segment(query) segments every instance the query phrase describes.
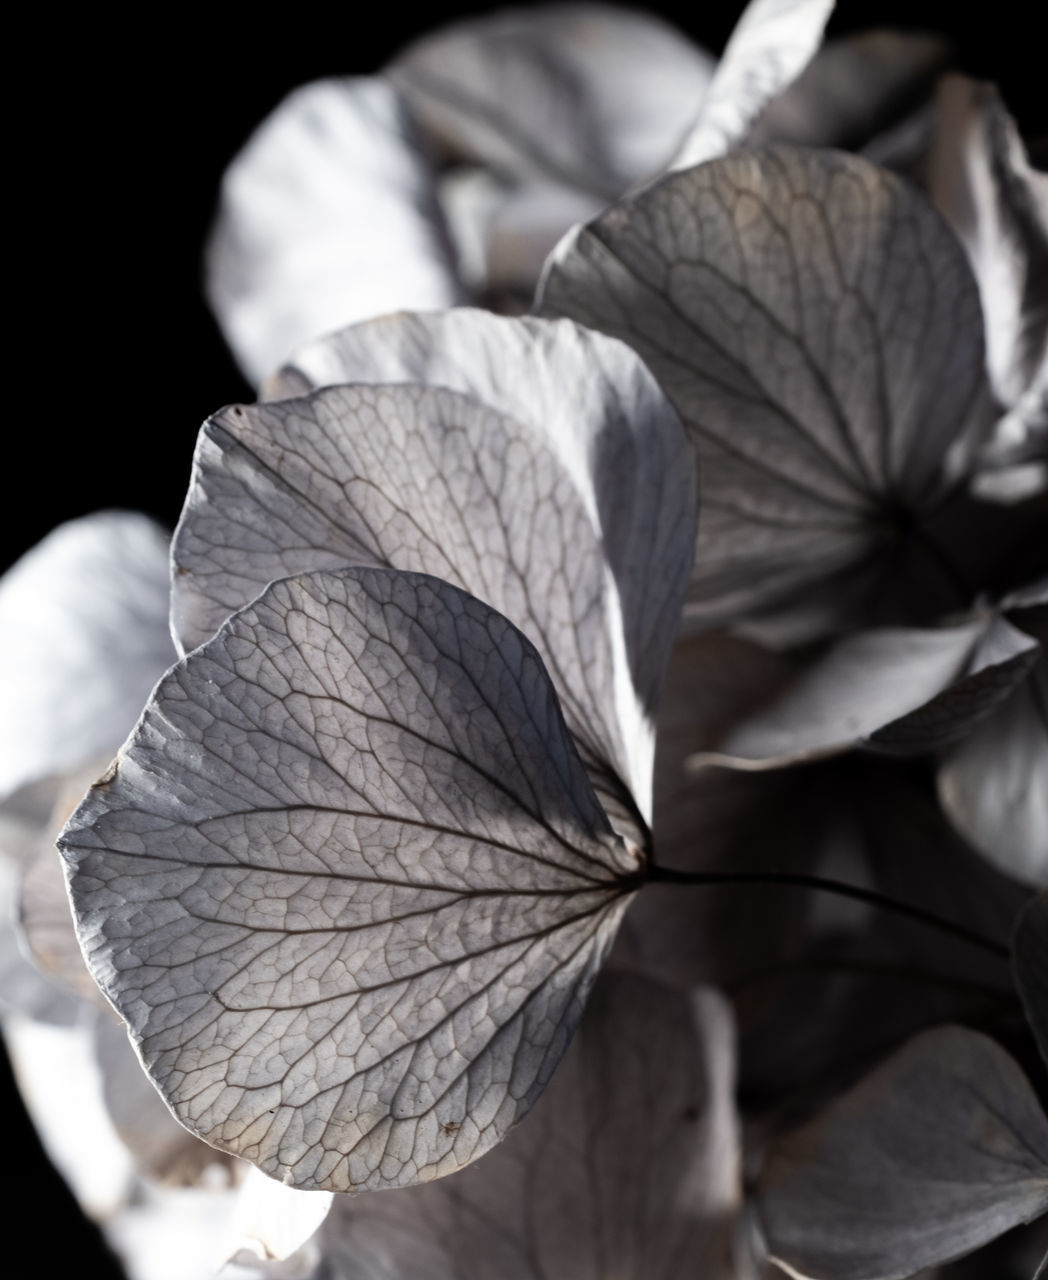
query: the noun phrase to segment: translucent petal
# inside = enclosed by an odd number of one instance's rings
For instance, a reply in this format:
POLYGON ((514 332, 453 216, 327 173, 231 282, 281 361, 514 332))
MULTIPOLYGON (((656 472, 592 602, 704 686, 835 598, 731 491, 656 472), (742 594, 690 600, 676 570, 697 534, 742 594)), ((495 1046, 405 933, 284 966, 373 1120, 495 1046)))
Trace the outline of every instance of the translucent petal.
MULTIPOLYGON (((610 631, 615 663, 613 704, 629 763, 620 771, 642 816, 650 812, 652 721, 679 618, 692 553, 695 517, 693 464, 676 414, 642 362, 624 345, 570 323, 525 318, 511 320, 464 308, 441 315, 394 316, 350 328, 300 350, 269 391, 272 398, 300 394, 309 389, 349 382, 410 382, 462 391, 528 429, 555 454, 574 484, 595 531, 612 580, 610 631)), ((559 547, 555 554, 571 557, 571 547, 559 547)), ((509 617, 527 631, 524 618, 509 617)))
POLYGON ((394 1196, 376 1196, 337 1203, 323 1235, 325 1256, 339 1280, 387 1280, 416 1275, 432 1280, 532 1280, 537 1275, 587 1280, 673 1280, 688 1273, 709 1280, 730 1278, 730 1240, 739 1199, 737 1138, 732 1097, 733 1039, 728 1006, 708 988, 685 997, 638 978, 607 974, 598 982, 577 1035, 547 1093, 526 1120, 478 1169, 394 1196))
POLYGON ((777 148, 728 157, 670 176, 565 238, 547 265, 540 306, 625 339, 641 354, 676 405, 699 457, 702 513, 689 612, 708 625, 769 611, 799 610, 811 635, 838 628, 849 613, 882 615, 899 596, 901 617, 912 622, 969 604, 928 528, 991 421, 983 371, 979 294, 962 249, 932 207, 911 186, 858 158, 838 153, 777 148))
POLYGON ((453 1172, 493 1146, 540 1095, 564 1049, 640 871, 640 856, 611 832, 567 734, 553 691, 535 649, 502 616, 448 584, 420 575, 361 569, 282 580, 169 673, 110 774, 98 783, 63 835, 81 944, 96 979, 127 1021, 146 1067, 181 1121, 213 1145, 248 1159, 291 1186, 343 1191, 406 1185, 453 1172))

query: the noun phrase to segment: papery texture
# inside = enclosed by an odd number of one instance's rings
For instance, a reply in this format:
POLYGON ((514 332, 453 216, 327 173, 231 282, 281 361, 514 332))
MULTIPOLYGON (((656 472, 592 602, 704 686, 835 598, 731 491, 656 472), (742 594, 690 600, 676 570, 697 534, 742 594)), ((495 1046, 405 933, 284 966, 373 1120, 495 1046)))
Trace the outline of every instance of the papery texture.
POLYGON ((489 1149, 536 1100, 561 1055, 640 869, 639 853, 613 835, 573 748, 540 658, 524 637, 488 606, 431 577, 380 570, 349 570, 280 581, 168 675, 110 775, 96 786, 63 835, 80 938, 96 979, 127 1019, 146 1066, 181 1120, 214 1145, 243 1156, 293 1186, 348 1191, 423 1181, 455 1170, 489 1149))
POLYGON ((629 341, 646 360, 676 405, 699 458, 702 518, 688 613, 704 625, 770 614, 778 620, 781 640, 797 640, 841 628, 857 619, 921 622, 969 603, 937 546, 935 520, 991 421, 983 371, 979 296, 962 248, 929 204, 907 184, 853 155, 778 148, 730 156, 669 177, 565 238, 548 265, 540 302, 545 313, 566 314, 629 341))

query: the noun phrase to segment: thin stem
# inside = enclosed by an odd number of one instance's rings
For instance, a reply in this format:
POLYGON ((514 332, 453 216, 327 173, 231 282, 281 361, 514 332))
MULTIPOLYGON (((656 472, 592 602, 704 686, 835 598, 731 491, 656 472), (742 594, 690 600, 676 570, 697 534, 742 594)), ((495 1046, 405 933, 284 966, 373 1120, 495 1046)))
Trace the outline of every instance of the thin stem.
POLYGON ((787 973, 846 973, 906 982, 916 981, 1000 1002, 1017 1003, 1014 993, 1004 988, 933 972, 913 966, 881 961, 837 956, 813 956, 747 973, 729 986, 729 991, 736 995, 750 987, 780 980, 787 973))
POLYGON ((786 886, 815 890, 853 899, 909 918, 982 948, 1006 960, 1010 958, 1009 948, 977 932, 943 918, 922 908, 901 902, 876 891, 821 877, 799 873, 775 872, 688 872, 652 865, 648 878, 650 882, 676 883, 703 886, 731 884, 756 884, 786 886))

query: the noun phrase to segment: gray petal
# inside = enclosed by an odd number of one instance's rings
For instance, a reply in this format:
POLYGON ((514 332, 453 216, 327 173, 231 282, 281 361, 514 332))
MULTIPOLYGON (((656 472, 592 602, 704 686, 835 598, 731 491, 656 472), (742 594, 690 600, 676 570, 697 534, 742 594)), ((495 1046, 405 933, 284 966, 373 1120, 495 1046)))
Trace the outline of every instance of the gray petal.
POLYGON ((724 153, 742 138, 764 108, 800 74, 821 44, 824 26, 833 8, 835 0, 750 0, 731 36, 716 71, 695 126, 686 137, 669 168, 683 169, 724 153))
POLYGON ((388 72, 428 132, 441 141, 454 158, 491 166, 511 176, 550 179, 612 199, 633 182, 663 168, 697 115, 712 74, 712 58, 654 15, 597 4, 566 4, 535 9, 515 9, 465 20, 424 37, 393 61, 388 72))
POLYGON ((612 834, 566 732, 553 691, 535 650, 502 616, 448 584, 420 575, 360 569, 280 581, 168 674, 109 776, 97 784, 62 836, 81 943, 95 978, 128 1022, 145 1066, 182 1123, 213 1145, 242 1156, 292 1186, 346 1191, 415 1183, 454 1171, 492 1147, 536 1100, 563 1051, 637 877, 641 855, 612 834))
POLYGON ((918 32, 881 29, 861 32, 828 41, 814 56, 799 76, 768 105, 744 138, 747 146, 781 143, 857 150, 897 126, 933 88, 934 79, 951 60, 950 44, 939 36, 918 32))
POLYGON ((440 308, 462 299, 434 190, 434 178, 426 151, 396 91, 377 77, 322 80, 294 91, 258 129, 224 174, 220 208, 207 251, 207 295, 226 337, 247 378, 256 384, 298 345, 352 321, 406 307, 440 308))
POLYGON ((945 811, 958 831, 1005 873, 1033 886, 1048 886, 1048 660, 1042 657, 1028 677, 989 719, 948 754, 938 773, 938 792, 945 811))
POLYGON ((795 1274, 843 1280, 889 1280, 962 1255, 1048 1209, 1048 1123, 1024 1075, 1007 1053, 985 1036, 956 1026, 922 1033, 815 1120, 776 1144, 763 1170, 757 1192, 771 1256, 795 1274))
POLYGON ((631 763, 622 774, 642 815, 650 812, 651 725, 679 618, 692 555, 695 513, 693 463, 675 412, 643 363, 624 345, 570 323, 526 318, 511 320, 463 308, 440 315, 395 316, 352 327, 300 350, 270 388, 271 399, 300 394, 311 388, 350 382, 411 382, 464 392, 531 430, 550 447, 572 479, 601 543, 618 597, 624 664, 616 670, 617 712, 631 763))
POLYGON ((61 525, 21 559, 0 582, 0 799, 29 783, 80 768, 100 754, 113 753, 133 725, 155 681, 175 657, 167 630, 168 545, 158 525, 142 515, 106 511, 61 525))
POLYGON ((1034 1031, 1042 1056, 1048 1063, 1048 889, 1031 899, 1018 919, 1013 936, 1013 964, 1016 981, 1030 1023, 1034 1031))
POLYGON ((1037 642, 994 613, 964 624, 934 629, 903 628, 862 631, 834 643, 770 702, 734 726, 706 757, 716 762, 751 767, 776 767, 839 752, 863 744, 900 754, 930 752, 960 738, 988 716, 1026 678, 1041 652, 1037 642))
POLYGON ((521 1126, 479 1165, 455 1177, 396 1195, 338 1201, 323 1234, 325 1256, 334 1280, 396 1280, 407 1275, 431 1280, 534 1280, 541 1276, 591 1280, 674 1280, 683 1275, 729 1280, 729 1240, 739 1199, 737 1138, 733 1104, 733 1033, 727 1005, 708 988, 689 998, 640 979, 607 974, 597 984, 576 1037, 546 1094, 521 1126))
POLYGON ((990 422, 984 381, 979 297, 962 249, 930 205, 910 185, 854 156, 778 148, 727 157, 669 177, 565 238, 547 265, 540 306, 624 338, 638 350, 677 406, 699 458, 702 520, 693 576, 691 615, 707 625, 765 611, 799 609, 810 635, 841 626, 846 610, 871 613, 887 587, 920 613, 915 621, 966 605, 925 529, 990 422))

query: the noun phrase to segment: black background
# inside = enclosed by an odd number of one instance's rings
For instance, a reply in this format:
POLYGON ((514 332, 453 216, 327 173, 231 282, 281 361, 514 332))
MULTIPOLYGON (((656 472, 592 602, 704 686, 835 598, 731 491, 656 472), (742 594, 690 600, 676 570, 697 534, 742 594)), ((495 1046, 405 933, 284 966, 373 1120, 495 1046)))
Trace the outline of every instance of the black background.
MULTIPOLYGON (((89 10, 49 22, 42 9, 34 37, 9 46, 9 58, 23 78, 9 108, 8 145, 8 349, 5 501, 0 506, 0 555, 4 567, 62 521, 107 506, 146 510, 171 527, 181 507, 197 428, 205 416, 227 402, 253 398, 228 355, 202 300, 200 260, 222 170, 253 129, 293 86, 320 76, 374 72, 410 38, 455 16, 490 8, 482 4, 430 6, 424 23, 406 18, 394 5, 321 7, 299 3, 277 19, 247 16, 237 25, 222 13, 183 17, 181 8, 148 10, 151 22, 89 10)), ((843 2, 831 28, 842 32, 877 24, 940 30, 953 36, 963 70, 998 82, 1025 134, 1045 133, 1044 59, 1032 21, 1037 6, 1018 0, 971 7, 969 18, 955 4, 843 2)), ((116 1276, 63 1188, 41 1157, 8 1081, 2 1081, 6 1154, 11 1188, 9 1250, 29 1252, 19 1275, 116 1276)), ((680 9, 665 4, 652 6, 714 52, 720 50, 742 5, 720 1, 680 9)))

